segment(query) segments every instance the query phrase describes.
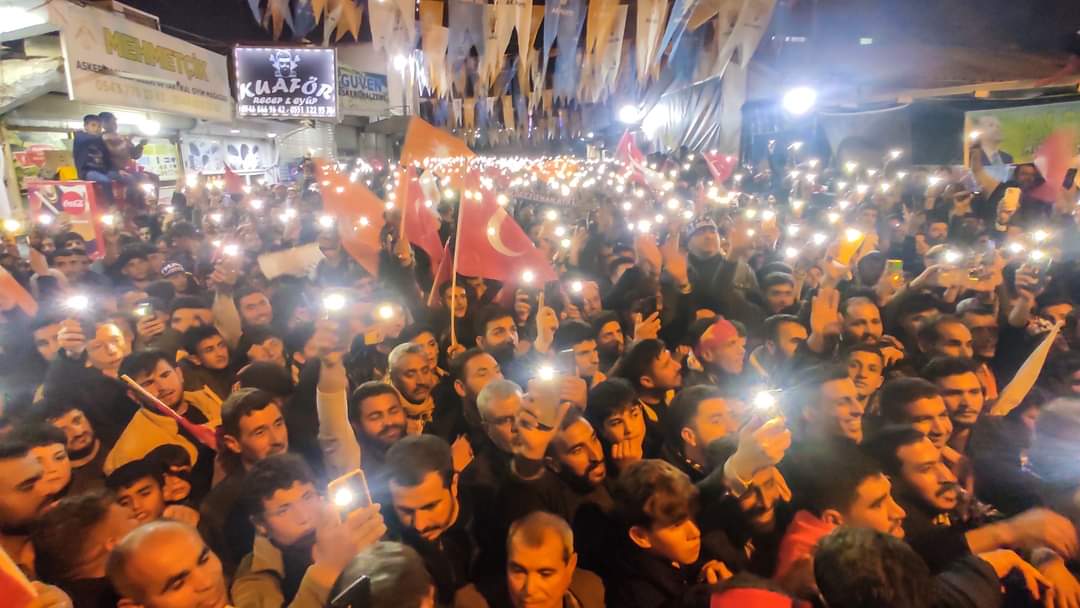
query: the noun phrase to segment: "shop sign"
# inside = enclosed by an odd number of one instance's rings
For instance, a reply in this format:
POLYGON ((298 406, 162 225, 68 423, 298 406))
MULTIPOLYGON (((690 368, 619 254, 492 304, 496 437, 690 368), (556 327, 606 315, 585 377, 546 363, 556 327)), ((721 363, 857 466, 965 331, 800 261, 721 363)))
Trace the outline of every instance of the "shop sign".
POLYGON ((315 118, 332 119, 337 118, 337 101, 336 54, 333 49, 305 48, 237 47, 234 54, 236 73, 237 109, 240 116, 257 117, 307 119, 315 118))
POLYGON ((380 113, 386 110, 389 99, 388 80, 386 75, 382 74, 360 71, 340 64, 338 70, 338 89, 341 113, 345 115, 368 115, 380 113))
POLYGON ((70 2, 48 2, 49 20, 60 29, 69 95, 71 99, 111 107, 149 109, 221 122, 232 122, 232 111, 228 83, 226 57, 129 20, 114 12, 70 2))

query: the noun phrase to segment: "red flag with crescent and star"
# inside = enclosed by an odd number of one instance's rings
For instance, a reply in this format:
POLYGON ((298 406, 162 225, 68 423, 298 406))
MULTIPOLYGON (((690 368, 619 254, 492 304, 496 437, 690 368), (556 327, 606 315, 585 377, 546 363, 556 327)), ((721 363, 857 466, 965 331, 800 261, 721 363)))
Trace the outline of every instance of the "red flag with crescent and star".
POLYGON ((472 173, 467 181, 475 185, 467 190, 473 195, 467 198, 463 195, 458 214, 459 230, 459 241, 456 246, 458 274, 476 276, 508 282, 520 282, 527 271, 531 272, 533 281, 542 282, 557 280, 557 275, 549 262, 535 246, 525 232, 497 201, 496 192, 478 186, 479 179, 472 173))
MULTIPOLYGON (((409 165, 401 172, 395 197, 401 203, 406 235, 410 243, 424 250, 430 257, 432 267, 438 267, 442 257, 443 245, 439 236, 439 221, 434 213, 434 199, 425 193, 414 166, 409 165)), ((438 194, 437 187, 434 194, 438 194)))
POLYGON ((738 159, 736 156, 723 154, 715 151, 710 151, 701 153, 711 174, 716 182, 724 182, 731 176, 737 164, 738 159))
POLYGON ((637 147, 632 133, 628 129, 618 143, 614 157, 632 170, 631 179, 656 191, 661 190, 665 180, 663 175, 649 168, 646 157, 637 147))
POLYGON ((380 235, 384 222, 383 213, 385 209, 384 203, 362 184, 351 180, 349 176, 338 172, 332 163, 320 159, 316 164, 316 170, 320 184, 325 210, 335 217, 338 232, 343 248, 366 270, 373 275, 377 275, 379 254, 381 248, 380 235))

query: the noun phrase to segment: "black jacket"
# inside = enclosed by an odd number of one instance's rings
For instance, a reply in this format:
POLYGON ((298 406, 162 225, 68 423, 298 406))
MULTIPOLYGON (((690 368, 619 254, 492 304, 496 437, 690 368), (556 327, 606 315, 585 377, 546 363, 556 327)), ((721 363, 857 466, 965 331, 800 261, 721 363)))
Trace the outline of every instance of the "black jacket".
POLYGON ((391 512, 387 521, 391 534, 405 544, 416 550, 423 560, 426 568, 432 578, 436 591, 436 600, 438 605, 448 605, 452 603, 455 592, 472 581, 478 551, 473 533, 474 524, 472 506, 468 499, 459 494, 459 512, 456 522, 435 541, 426 540, 410 528, 403 526, 391 512))

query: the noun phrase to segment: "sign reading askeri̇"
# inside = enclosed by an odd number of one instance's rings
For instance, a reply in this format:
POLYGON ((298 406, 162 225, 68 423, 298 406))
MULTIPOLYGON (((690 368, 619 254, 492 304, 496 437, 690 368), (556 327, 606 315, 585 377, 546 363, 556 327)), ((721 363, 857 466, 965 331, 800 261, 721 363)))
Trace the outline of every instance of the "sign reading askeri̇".
POLYGON ((243 116, 305 119, 312 118, 334 119, 337 115, 337 81, 336 54, 333 49, 304 48, 235 47, 235 60, 238 115, 243 116))

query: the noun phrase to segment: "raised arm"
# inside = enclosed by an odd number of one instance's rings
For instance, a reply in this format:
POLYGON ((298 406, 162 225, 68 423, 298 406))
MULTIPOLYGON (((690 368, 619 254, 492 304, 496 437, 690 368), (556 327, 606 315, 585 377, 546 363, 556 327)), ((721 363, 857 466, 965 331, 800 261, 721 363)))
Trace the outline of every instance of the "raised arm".
POLYGON ((316 395, 316 404, 319 427, 318 438, 330 476, 336 477, 359 468, 361 464, 361 450, 349 421, 347 400, 348 382, 339 341, 337 323, 324 320, 317 324, 314 339, 320 358, 319 378, 316 395))

